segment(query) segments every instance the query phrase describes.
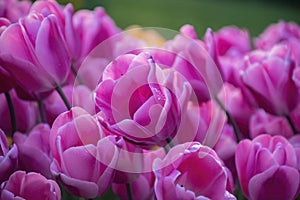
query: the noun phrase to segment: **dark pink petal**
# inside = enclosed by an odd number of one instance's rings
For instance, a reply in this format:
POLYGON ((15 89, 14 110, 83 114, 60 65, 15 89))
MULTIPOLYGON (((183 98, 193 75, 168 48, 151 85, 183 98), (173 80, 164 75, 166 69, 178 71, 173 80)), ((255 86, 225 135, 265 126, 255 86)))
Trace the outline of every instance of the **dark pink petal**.
POLYGON ((288 199, 293 199, 296 197, 299 184, 299 173, 296 169, 286 166, 277 166, 269 169, 264 172, 257 175, 252 178, 249 183, 249 192, 251 200, 258 200, 262 199, 267 200, 272 200, 279 199, 277 200, 288 199))
POLYGON ((66 44, 63 38, 63 36, 59 26, 57 18, 53 15, 50 15, 44 19, 40 27, 39 31, 37 35, 36 44, 36 50, 35 52, 39 61, 48 73, 54 82, 53 84, 59 85, 63 83, 67 77, 70 71, 71 64, 70 62, 70 58, 68 53, 66 44))

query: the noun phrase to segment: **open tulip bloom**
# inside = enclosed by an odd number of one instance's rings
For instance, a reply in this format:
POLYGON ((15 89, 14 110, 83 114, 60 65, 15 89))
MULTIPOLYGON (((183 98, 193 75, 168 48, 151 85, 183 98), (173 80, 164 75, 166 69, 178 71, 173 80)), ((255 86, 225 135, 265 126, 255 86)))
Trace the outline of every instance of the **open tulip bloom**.
POLYGON ((125 31, 118 27, 101 6, 91 10, 74 10, 72 4, 61 5, 54 0, 36 1, 0 0, 0 200, 27 200, 94 199, 156 200, 225 200, 243 199, 256 200, 292 200, 300 198, 300 27, 297 23, 281 21, 266 28, 264 32, 252 41, 248 31, 234 26, 223 27, 217 31, 208 28, 203 37, 198 37, 194 27, 188 24, 182 26, 178 32, 160 28, 146 29, 134 26, 125 31), (165 38, 159 32, 164 32, 173 37, 165 38))

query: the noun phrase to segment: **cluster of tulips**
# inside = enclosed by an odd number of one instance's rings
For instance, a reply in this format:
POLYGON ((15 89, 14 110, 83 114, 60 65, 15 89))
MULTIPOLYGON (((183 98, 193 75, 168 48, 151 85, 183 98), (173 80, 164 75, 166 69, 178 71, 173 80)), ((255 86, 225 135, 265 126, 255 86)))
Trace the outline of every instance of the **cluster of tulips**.
POLYGON ((224 27, 217 31, 208 29, 201 40, 191 25, 184 25, 179 32, 158 28, 146 29, 137 27, 122 31, 100 6, 92 10, 73 10, 72 4, 60 5, 55 0, 35 1, 0 0, 0 200, 22 199, 33 200, 50 199, 92 199, 111 198, 143 200, 205 199, 220 200, 248 199, 253 200, 292 200, 298 198, 300 190, 300 28, 296 23, 281 21, 271 25, 255 39, 251 39, 247 31, 234 26, 224 27))

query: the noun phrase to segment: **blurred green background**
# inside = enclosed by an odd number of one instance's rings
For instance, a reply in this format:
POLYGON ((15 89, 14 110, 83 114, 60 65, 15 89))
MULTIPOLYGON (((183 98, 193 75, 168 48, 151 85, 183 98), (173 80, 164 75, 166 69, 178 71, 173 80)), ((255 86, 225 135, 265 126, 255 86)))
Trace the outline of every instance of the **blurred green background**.
POLYGON ((61 0, 60 2, 64 4, 68 2, 72 2, 76 9, 87 8, 92 9, 96 6, 103 6, 119 27, 124 28, 130 25, 136 24, 145 27, 160 27, 172 29, 178 31, 181 26, 188 23, 193 25, 200 37, 205 32, 206 28, 210 27, 215 31, 226 25, 235 25, 241 28, 245 28, 249 30, 252 37, 258 36, 269 24, 278 22, 279 20, 292 21, 300 24, 300 0, 265 0, 261 1, 257 0, 191 0, 84 0, 72 0, 74 1, 61 0))

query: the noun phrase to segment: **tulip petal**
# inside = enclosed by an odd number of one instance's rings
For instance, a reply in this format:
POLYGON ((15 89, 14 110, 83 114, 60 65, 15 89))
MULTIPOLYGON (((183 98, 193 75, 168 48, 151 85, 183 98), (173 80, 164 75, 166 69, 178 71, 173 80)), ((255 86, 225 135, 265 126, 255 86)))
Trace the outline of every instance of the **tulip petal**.
POLYGON ((294 199, 296 195, 299 184, 299 179, 300 177, 298 172, 296 169, 286 166, 282 166, 278 167, 273 167, 266 171, 255 176, 250 180, 249 185, 249 189, 250 199, 254 200, 258 200, 262 199, 267 200, 275 200, 290 199, 294 199))
POLYGON ((41 26, 37 35, 36 44, 36 50, 35 52, 38 59, 41 64, 45 69, 54 82, 53 84, 59 85, 63 83, 68 75, 71 67, 70 63, 70 59, 64 39, 58 24, 57 18, 53 15, 49 15, 49 16, 45 18, 42 22, 41 26))

